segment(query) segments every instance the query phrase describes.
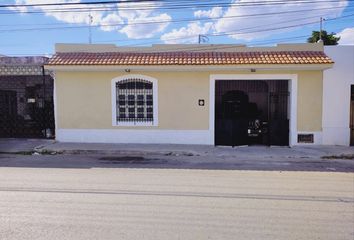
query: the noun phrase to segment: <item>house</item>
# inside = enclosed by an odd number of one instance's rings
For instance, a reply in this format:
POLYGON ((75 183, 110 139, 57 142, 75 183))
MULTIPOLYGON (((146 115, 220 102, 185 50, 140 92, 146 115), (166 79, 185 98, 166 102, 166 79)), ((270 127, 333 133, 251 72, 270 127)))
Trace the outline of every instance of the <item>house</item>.
POLYGON ((348 45, 346 46, 325 46, 324 52, 335 62, 333 68, 324 71, 323 96, 323 144, 328 145, 354 145, 354 45, 348 45))
POLYGON ((43 67, 48 58, 38 56, 16 57, 11 57, 0 55, 0 138, 46 138, 54 136, 54 117, 53 94, 53 79, 48 71, 45 71, 43 67))
POLYGON ((248 47, 241 45, 154 45, 150 47, 119 47, 108 44, 57 44, 55 54, 44 67, 55 73, 54 90, 56 137, 57 141, 70 142, 155 143, 225 145, 235 146, 252 144, 275 145, 323 144, 323 72, 333 66, 333 61, 324 53, 323 44, 280 44, 274 47, 248 47))

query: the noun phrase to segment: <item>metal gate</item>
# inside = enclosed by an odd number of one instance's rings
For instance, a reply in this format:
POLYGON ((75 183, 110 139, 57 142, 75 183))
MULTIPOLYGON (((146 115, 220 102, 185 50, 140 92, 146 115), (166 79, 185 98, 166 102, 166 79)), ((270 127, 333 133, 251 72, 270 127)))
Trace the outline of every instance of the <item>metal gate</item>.
POLYGON ((354 146, 354 85, 351 85, 351 98, 350 115, 350 145, 353 146, 354 146))
POLYGON ((53 84, 53 80, 49 75, 43 76, 0 76, 0 137, 29 138, 46 138, 54 136, 54 127, 53 84))
POLYGON ((289 145, 289 120, 288 107, 289 101, 288 80, 217 80, 215 88, 215 145, 226 145, 230 146, 260 144, 261 145, 289 145))

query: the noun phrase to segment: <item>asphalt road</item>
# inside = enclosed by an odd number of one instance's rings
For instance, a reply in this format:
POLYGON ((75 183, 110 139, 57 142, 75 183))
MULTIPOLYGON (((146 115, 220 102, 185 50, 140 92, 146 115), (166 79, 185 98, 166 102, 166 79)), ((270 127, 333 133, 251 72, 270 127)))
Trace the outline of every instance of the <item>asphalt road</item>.
POLYGON ((0 167, 0 239, 32 239, 86 239, 173 239, 273 239, 343 239, 354 240, 354 174, 334 172, 296 172, 213 170, 134 168, 36 168, 17 166, 17 167, 0 167))

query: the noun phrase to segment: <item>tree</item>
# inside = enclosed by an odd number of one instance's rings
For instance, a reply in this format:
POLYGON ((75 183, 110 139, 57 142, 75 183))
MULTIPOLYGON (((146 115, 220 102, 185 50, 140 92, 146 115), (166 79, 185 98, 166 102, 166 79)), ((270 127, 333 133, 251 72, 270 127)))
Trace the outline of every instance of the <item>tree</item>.
MULTIPOLYGON (((340 37, 336 37, 335 34, 335 33, 328 34, 327 32, 323 30, 322 33, 322 38, 324 45, 337 45, 339 40, 340 40, 340 37)), ((311 43, 315 43, 319 41, 320 37, 320 32, 318 31, 313 31, 312 34, 312 36, 307 39, 307 42, 311 43)))

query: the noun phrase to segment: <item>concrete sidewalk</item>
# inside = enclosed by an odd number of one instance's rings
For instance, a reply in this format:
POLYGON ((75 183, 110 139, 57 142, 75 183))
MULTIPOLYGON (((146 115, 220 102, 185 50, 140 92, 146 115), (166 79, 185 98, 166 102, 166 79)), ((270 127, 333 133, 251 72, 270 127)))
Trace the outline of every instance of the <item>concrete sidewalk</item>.
POLYGON ((34 139, 6 138, 0 138, 0 152, 3 153, 12 153, 29 152, 34 151, 35 148, 39 146, 47 146, 51 144, 54 144, 55 142, 54 140, 42 139, 34 139))
POLYGON ((115 144, 93 143, 62 143, 51 140, 16 139, 0 139, 0 152, 14 152, 33 151, 41 153, 54 153, 77 154, 125 154, 154 155, 189 156, 229 157, 244 159, 286 158, 312 158, 318 159, 325 156, 329 156, 350 155, 354 154, 354 147, 336 146, 298 146, 290 148, 286 147, 249 146, 243 147, 229 147, 198 145, 182 145, 160 144, 115 144))

